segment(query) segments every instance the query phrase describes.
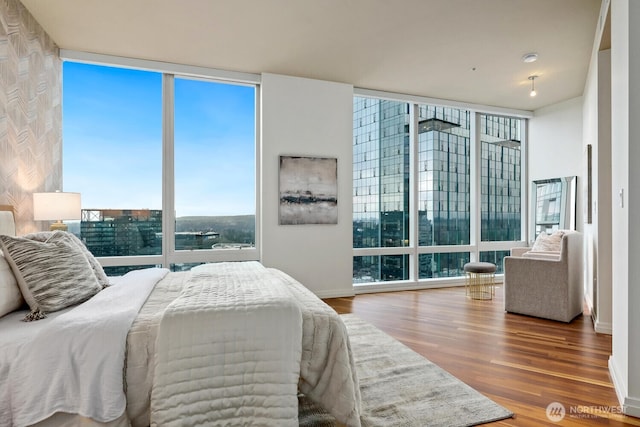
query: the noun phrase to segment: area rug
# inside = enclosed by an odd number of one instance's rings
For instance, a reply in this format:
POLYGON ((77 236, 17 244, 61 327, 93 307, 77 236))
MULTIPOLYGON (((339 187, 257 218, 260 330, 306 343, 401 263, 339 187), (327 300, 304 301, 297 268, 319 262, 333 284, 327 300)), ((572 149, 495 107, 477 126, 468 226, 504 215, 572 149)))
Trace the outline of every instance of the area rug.
MULTIPOLYGON (((362 395, 362 413, 361 418, 363 427, 388 427, 395 426, 416 427, 435 426, 452 427, 473 426, 512 417, 513 413, 488 398, 420 355, 367 322, 352 314, 341 315, 347 328, 353 352, 362 395)), ((330 415, 301 396, 299 420, 300 426, 311 427, 331 427, 339 425, 330 415)))

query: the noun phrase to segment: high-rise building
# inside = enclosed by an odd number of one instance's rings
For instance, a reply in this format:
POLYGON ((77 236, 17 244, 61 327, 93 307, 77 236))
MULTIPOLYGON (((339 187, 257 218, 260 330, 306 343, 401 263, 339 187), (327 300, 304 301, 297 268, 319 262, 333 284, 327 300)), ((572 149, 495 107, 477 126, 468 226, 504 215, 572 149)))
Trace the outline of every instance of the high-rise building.
POLYGON ((80 237, 93 255, 98 257, 113 256, 156 255, 161 253, 161 241, 158 237, 162 232, 162 211, 145 209, 132 210, 114 209, 83 209, 80 226, 80 237))
MULTIPOLYGON (((417 192, 417 233, 419 246, 469 245, 470 241, 471 153, 470 146, 471 112, 454 108, 417 105, 417 170, 412 173, 410 163, 411 155, 410 137, 411 103, 369 98, 354 97, 353 163, 353 248, 405 247, 409 245, 411 174, 415 177, 417 192)), ((481 148, 481 239, 487 241, 520 240, 520 119, 482 114, 480 118, 481 148)), ((354 282, 408 280, 408 255, 376 255, 354 257, 354 282)), ((445 277, 462 275, 462 267, 469 259, 469 252, 444 252, 419 255, 419 278, 445 277)), ((481 259, 495 262, 496 256, 502 257, 505 253, 481 252, 481 259)))
MULTIPOLYGON (((409 107, 406 103, 363 98, 354 98, 353 185, 353 245, 357 248, 388 247, 404 246, 408 244, 409 232, 409 193, 409 107)), ((354 260, 354 280, 369 281, 369 277, 384 280, 397 280, 406 279, 406 257, 391 256, 387 257, 359 257, 354 260)))

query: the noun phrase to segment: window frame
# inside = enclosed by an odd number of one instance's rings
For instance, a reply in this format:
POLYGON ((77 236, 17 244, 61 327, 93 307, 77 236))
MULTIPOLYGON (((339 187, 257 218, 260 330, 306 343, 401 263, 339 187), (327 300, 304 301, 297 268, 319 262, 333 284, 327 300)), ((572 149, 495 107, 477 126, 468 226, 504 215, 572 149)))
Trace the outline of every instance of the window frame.
POLYGON ((259 205, 260 173, 260 83, 260 76, 255 74, 236 72, 184 65, 60 49, 60 56, 62 60, 106 66, 156 72, 162 74, 162 228, 164 236, 175 236, 175 219, 174 121, 175 77, 230 84, 251 86, 255 88, 255 139, 254 143, 255 173, 255 247, 235 250, 224 249, 176 250, 174 238, 162 238, 162 253, 158 255, 146 255, 99 257, 100 263, 105 267, 157 265, 170 268, 175 264, 229 261, 247 261, 260 260, 260 209, 259 205))
POLYGON ((389 255, 409 255, 409 280, 391 281, 378 281, 362 283, 353 283, 355 293, 385 290, 395 290, 437 287, 459 284, 464 280, 464 276, 419 279, 419 257, 424 254, 452 253, 469 252, 471 261, 480 261, 481 252, 504 251, 527 245, 528 212, 526 208, 528 197, 528 173, 526 165, 528 140, 528 119, 532 117, 531 113, 526 111, 484 106, 437 99, 355 88, 353 97, 358 97, 405 102, 409 104, 410 115, 409 132, 409 161, 410 165, 409 182, 409 245, 401 247, 353 248, 353 257, 389 255), (419 246, 418 214, 419 186, 417 182, 419 170, 419 152, 418 133, 419 105, 429 105, 464 109, 470 111, 470 241, 468 245, 447 245, 419 246), (520 132, 521 145, 520 149, 521 179, 520 193, 521 215, 521 241, 481 241, 481 166, 481 118, 482 114, 504 116, 521 119, 520 132))

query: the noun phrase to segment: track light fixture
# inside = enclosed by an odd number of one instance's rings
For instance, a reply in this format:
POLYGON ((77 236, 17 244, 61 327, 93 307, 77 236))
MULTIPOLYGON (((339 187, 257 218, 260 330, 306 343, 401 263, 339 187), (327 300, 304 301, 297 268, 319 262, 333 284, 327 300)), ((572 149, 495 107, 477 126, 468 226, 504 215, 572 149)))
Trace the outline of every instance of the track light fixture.
POLYGON ((531 97, 535 97, 537 94, 536 90, 535 89, 534 80, 539 76, 535 75, 531 75, 533 76, 529 76, 528 79, 531 80, 531 88, 530 95, 531 97))

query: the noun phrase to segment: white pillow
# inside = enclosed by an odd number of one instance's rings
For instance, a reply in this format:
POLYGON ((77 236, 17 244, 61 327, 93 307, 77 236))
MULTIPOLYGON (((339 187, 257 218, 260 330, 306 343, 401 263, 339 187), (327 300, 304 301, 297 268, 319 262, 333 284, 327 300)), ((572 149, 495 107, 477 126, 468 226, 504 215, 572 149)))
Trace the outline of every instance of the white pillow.
POLYGON ((559 252, 561 251, 561 246, 562 238, 566 232, 562 231, 556 231, 552 234, 548 236, 545 232, 541 232, 538 236, 531 249, 532 252, 546 252, 550 251, 559 252))
POLYGON ((0 317, 1 317, 20 308, 25 303, 21 293, 14 275, 2 252, 0 252, 0 317))

